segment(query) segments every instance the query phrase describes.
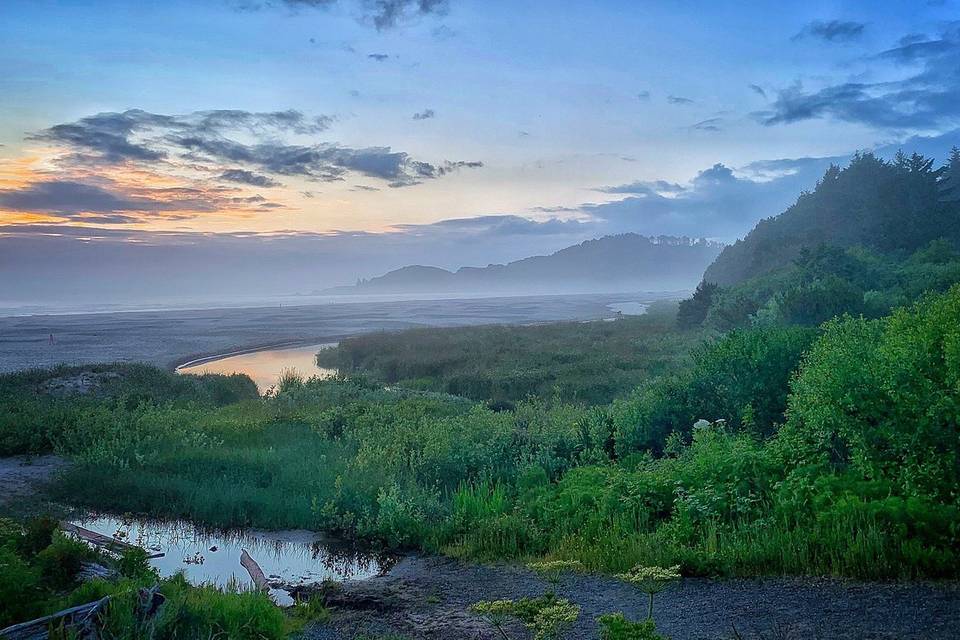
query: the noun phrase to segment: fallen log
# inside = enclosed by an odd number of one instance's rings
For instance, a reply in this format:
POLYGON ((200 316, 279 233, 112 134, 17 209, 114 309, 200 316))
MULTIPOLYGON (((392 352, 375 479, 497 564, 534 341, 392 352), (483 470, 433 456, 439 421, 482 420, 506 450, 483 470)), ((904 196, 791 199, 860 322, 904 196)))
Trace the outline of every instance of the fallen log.
POLYGON ((64 632, 64 637, 83 639, 98 637, 99 617, 101 613, 110 601, 111 597, 107 596, 94 602, 69 608, 34 620, 13 625, 0 630, 0 640, 41 640, 49 638, 51 629, 69 631, 69 636, 64 632))
MULTIPOLYGON (((84 541, 106 551, 117 553, 121 553, 129 549, 140 548, 136 545, 121 541, 109 536, 95 532, 75 524, 67 522, 60 522, 60 528, 63 532, 72 534, 84 541)), ((148 553, 147 558, 150 559, 162 557, 165 554, 161 552, 148 553)))
POLYGON ((266 577, 260 566, 248 553, 244 548, 240 558, 240 563, 248 572, 252 580, 259 590, 269 590, 269 585, 266 577))
MULTIPOLYGON (((111 596, 106 596, 97 601, 65 609, 43 617, 10 626, 0 630, 0 640, 45 640, 51 638, 72 638, 78 640, 100 640, 102 623, 101 615, 111 601, 111 596)), ((148 588, 140 588, 137 593, 135 612, 138 625, 142 628, 151 628, 165 600, 158 584, 148 588)))

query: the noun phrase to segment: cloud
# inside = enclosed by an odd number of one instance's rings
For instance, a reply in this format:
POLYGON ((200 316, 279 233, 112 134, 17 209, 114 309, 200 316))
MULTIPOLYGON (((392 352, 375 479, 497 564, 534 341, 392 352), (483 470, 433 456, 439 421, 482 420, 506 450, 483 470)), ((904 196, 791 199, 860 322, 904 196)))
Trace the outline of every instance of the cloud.
POLYGON ((191 158, 207 161, 238 163, 245 164, 273 174, 306 177, 320 182, 338 181, 350 172, 388 181, 391 187, 409 186, 426 180, 440 177, 458 169, 480 167, 483 163, 464 161, 447 162, 437 165, 414 159, 405 152, 395 151, 388 147, 349 148, 331 144, 307 145, 290 145, 279 143, 265 143, 250 145, 234 141, 208 138, 182 137, 171 141, 191 153, 191 158))
POLYGON ((723 119, 719 117, 714 117, 697 122, 689 127, 692 130, 711 132, 718 132, 722 130, 719 123, 723 123, 723 119))
POLYGON ((835 20, 823 21, 816 20, 809 23, 791 39, 795 41, 810 37, 819 39, 829 42, 847 42, 858 39, 863 35, 866 25, 860 22, 835 20))
POLYGON ((99 178, 95 181, 67 180, 38 180, 17 188, 0 190, 0 211, 43 214, 68 221, 89 224, 122 224, 143 222, 151 218, 162 218, 166 220, 186 220, 205 213, 224 211, 256 212, 282 208, 282 204, 270 201, 260 195, 240 196, 233 190, 218 188, 208 189, 185 187, 134 187, 99 178))
POLYGON ((803 190, 812 188, 834 158, 777 159, 766 165, 748 165, 735 170, 719 162, 699 173, 686 185, 663 181, 642 181, 601 189, 604 193, 629 195, 622 200, 586 206, 582 210, 589 218, 590 227, 602 233, 616 233, 632 231, 649 235, 663 234, 696 237, 707 237, 728 241, 742 236, 760 219, 783 211, 803 190))
MULTIPOLYGON (((419 17, 432 15, 437 16, 445 16, 449 8, 449 0, 357 0, 343 3, 358 6, 358 17, 361 23, 370 24, 380 31, 392 29, 419 17)), ((254 12, 270 9, 285 9, 295 15, 302 10, 318 9, 325 10, 341 3, 336 0, 234 0, 233 5, 234 9, 241 12, 254 12)))
POLYGON ((435 117, 435 113, 433 109, 425 109, 424 111, 413 114, 412 118, 415 120, 423 120, 430 119, 435 117))
POLYGON ((21 188, 0 191, 0 206, 7 210, 26 212, 40 212, 53 214, 64 217, 71 217, 81 213, 113 213, 124 211, 158 210, 167 206, 161 203, 121 196, 96 186, 69 181, 44 181, 30 184, 21 188))
POLYGON ((447 0, 364 0, 363 4, 366 8, 369 16, 377 30, 384 30, 394 28, 403 22, 408 21, 418 16, 435 15, 445 15, 449 7, 447 0))
POLYGON ((181 135, 200 136, 218 136, 231 131, 243 131, 257 135, 283 133, 314 134, 327 130, 334 119, 330 116, 309 117, 298 111, 252 112, 237 110, 219 110, 199 111, 184 115, 166 115, 150 113, 137 108, 121 112, 104 112, 82 118, 75 122, 56 125, 31 135, 30 139, 67 145, 77 151, 107 162, 138 161, 156 161, 167 157, 166 151, 151 144, 146 137, 155 132, 175 132, 181 135))
POLYGON ((767 94, 765 90, 760 86, 756 84, 749 84, 748 87, 755 93, 759 95, 765 99, 767 98, 767 94))
POLYGON ((237 110, 200 111, 183 115, 165 115, 136 110, 95 114, 72 123, 57 125, 35 134, 33 138, 58 144, 70 153, 61 159, 67 165, 84 170, 103 164, 136 163, 151 171, 174 173, 185 168, 236 183, 260 187, 280 186, 274 176, 300 176, 319 182, 339 181, 351 172, 384 180, 394 187, 407 186, 443 176, 460 169, 483 166, 479 161, 447 161, 437 164, 422 161, 388 146, 354 148, 332 143, 295 144, 284 140, 284 136, 313 136, 326 130, 334 120, 329 116, 307 116, 298 111, 252 112, 237 110))
POLYGON ((900 133, 911 131, 930 131, 955 126, 960 120, 960 22, 949 25, 938 38, 920 40, 910 36, 896 46, 873 57, 874 62, 884 62, 908 69, 907 75, 899 79, 874 82, 851 80, 809 91, 799 82, 780 91, 770 109, 753 114, 765 125, 787 124, 812 119, 828 117, 900 133))
POLYGON ((269 188, 282 186, 282 183, 267 176, 262 175, 243 169, 228 169, 219 176, 223 180, 259 187, 269 188))
POLYGON ((92 152, 109 162, 118 162, 129 159, 146 161, 159 160, 165 157, 165 153, 131 141, 131 137, 134 131, 158 127, 168 127, 174 125, 174 119, 138 110, 130 110, 122 113, 102 113, 86 117, 76 122, 56 125, 31 136, 32 139, 65 144, 82 151, 92 152))
POLYGON ((662 180, 654 181, 637 181, 622 185, 601 187, 595 190, 603 193, 614 194, 646 195, 652 193, 663 195, 668 194, 676 194, 684 191, 686 188, 678 184, 662 180))
POLYGON ((694 100, 684 97, 672 95, 668 95, 667 100, 670 104, 681 105, 686 105, 693 104, 694 100))
POLYGON ((378 62, 382 62, 388 59, 390 56, 389 54, 379 53, 370 53, 367 57, 374 60, 378 62))

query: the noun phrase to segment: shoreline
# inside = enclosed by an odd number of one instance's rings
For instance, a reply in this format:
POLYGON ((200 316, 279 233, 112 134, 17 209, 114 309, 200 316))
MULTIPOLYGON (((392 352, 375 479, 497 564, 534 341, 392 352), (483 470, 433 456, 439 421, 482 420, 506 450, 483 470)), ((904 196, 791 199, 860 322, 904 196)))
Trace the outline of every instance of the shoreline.
POLYGON ((503 324, 516 325, 566 321, 594 320, 615 315, 608 306, 613 303, 644 302, 671 299, 668 293, 642 293, 634 294, 608 294, 396 301, 392 302, 360 302, 318 305, 208 309, 204 310, 0 317, 0 373, 64 365, 84 365, 108 362, 139 362, 174 371, 187 365, 258 351, 332 342, 356 335, 413 328, 503 324))

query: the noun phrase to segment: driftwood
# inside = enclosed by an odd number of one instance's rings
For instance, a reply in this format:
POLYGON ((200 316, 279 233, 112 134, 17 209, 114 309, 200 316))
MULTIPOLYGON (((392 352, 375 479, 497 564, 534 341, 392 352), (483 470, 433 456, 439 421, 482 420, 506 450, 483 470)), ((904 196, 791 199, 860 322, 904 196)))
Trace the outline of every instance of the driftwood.
POLYGON ((100 615, 110 600, 110 595, 94 602, 70 608, 30 621, 10 626, 0 631, 0 640, 40 640, 48 638, 50 629, 58 629, 69 630, 70 636, 82 640, 90 639, 99 637, 100 615))
POLYGON ((115 570, 98 563, 92 562, 82 562, 80 570, 77 575, 77 579, 82 582, 98 579, 107 580, 112 580, 118 577, 118 572, 115 570))
POLYGON ((240 563, 248 572, 252 580, 258 589, 269 590, 269 584, 265 575, 258 563, 251 557, 245 549, 243 548, 240 559, 240 563))
MULTIPOLYGON (((60 529, 64 532, 72 534, 85 541, 103 550, 115 553, 121 553, 129 549, 140 548, 138 546, 118 540, 112 537, 92 531, 78 525, 63 521, 60 525, 60 529)), ((148 553, 147 559, 162 557, 164 553, 160 552, 158 553, 148 553)))
MULTIPOLYGON (((70 608, 30 621, 10 626, 0 631, 0 640, 44 640, 51 637, 51 630, 56 638, 67 637, 79 640, 96 640, 101 637, 100 632, 102 622, 101 615, 111 600, 111 596, 107 596, 99 600, 70 608)), ((139 588, 137 595, 136 618, 140 626, 151 626, 166 598, 160 593, 159 584, 149 588, 139 588)))

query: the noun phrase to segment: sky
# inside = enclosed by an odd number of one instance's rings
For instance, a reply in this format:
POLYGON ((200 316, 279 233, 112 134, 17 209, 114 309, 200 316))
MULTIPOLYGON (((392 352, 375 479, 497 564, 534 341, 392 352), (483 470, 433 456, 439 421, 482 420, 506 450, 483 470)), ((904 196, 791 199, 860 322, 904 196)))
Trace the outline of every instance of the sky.
POLYGON ((58 0, 5 0, 0 6, 0 277, 0 304, 72 297, 133 298, 146 292, 171 296, 254 291, 287 293, 320 290, 414 262, 451 268, 520 259, 614 232, 705 237, 730 243, 810 189, 830 163, 843 163, 855 150, 918 150, 942 159, 960 136, 960 0, 858 2, 811 0, 806 2, 398 0, 58 0))

